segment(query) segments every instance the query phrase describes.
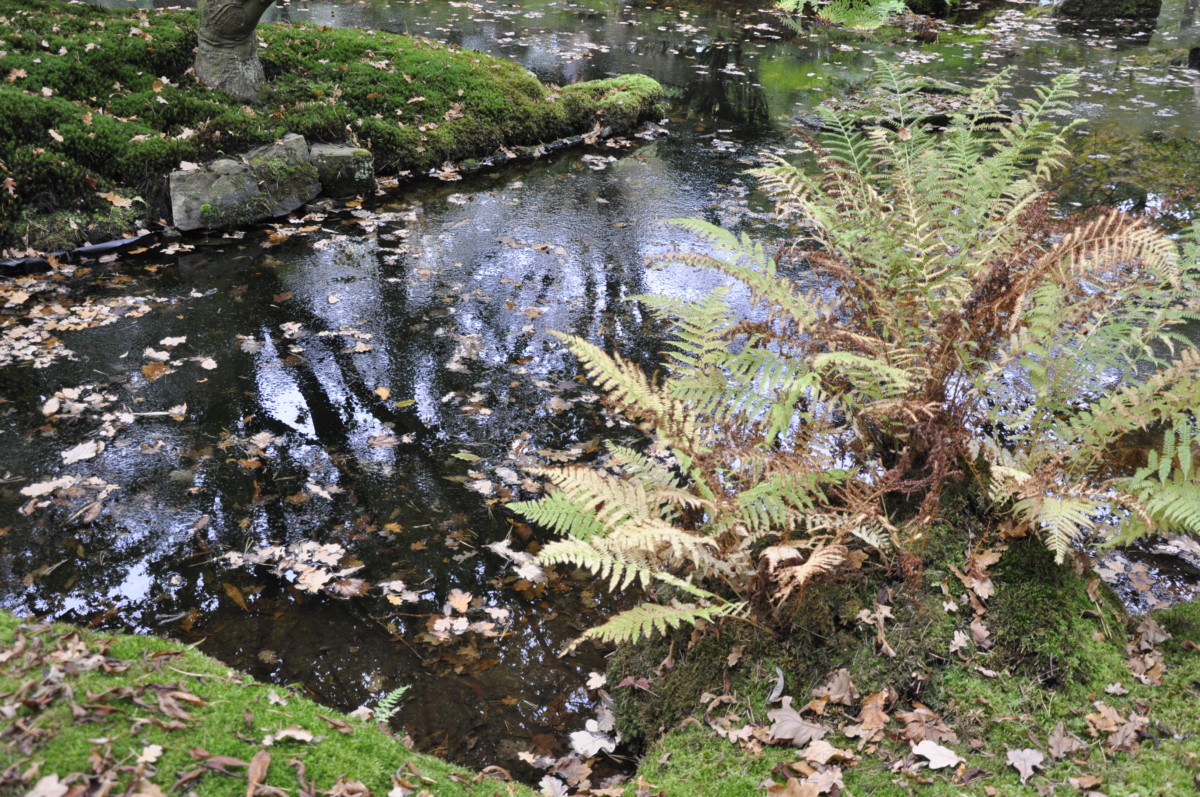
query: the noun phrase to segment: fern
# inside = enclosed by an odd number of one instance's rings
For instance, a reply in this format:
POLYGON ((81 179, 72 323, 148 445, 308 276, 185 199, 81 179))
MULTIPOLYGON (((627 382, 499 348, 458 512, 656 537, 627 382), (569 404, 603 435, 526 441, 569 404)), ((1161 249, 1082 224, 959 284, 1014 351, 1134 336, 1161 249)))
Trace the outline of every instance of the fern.
POLYGON ((744 604, 736 603, 711 606, 673 601, 667 604, 645 603, 614 616, 603 624, 587 631, 566 649, 571 650, 585 639, 594 639, 608 644, 635 643, 640 639, 657 634, 664 634, 683 625, 694 625, 701 622, 715 622, 719 617, 734 616, 742 610, 744 604))
MULTIPOLYGON (((1065 75, 1005 108, 1003 75, 957 98, 958 107, 939 130, 924 122, 926 81, 883 63, 861 113, 823 112, 823 135, 799 144, 817 166, 813 171, 782 161, 754 173, 797 239, 789 253, 804 262, 804 286, 784 275, 759 242, 698 220, 672 221, 694 244, 661 260, 719 274, 732 284, 695 301, 640 297, 673 330, 656 377, 580 338, 560 335, 612 409, 639 425, 658 455, 610 444, 607 461, 540 471, 550 484, 545 497, 512 508, 561 535, 539 554, 543 564, 585 567, 614 589, 657 588, 668 602, 647 600, 582 637, 628 643, 687 624, 752 613, 758 620, 784 623, 808 586, 839 572, 853 548, 918 555, 926 528, 940 515, 942 495, 955 480, 974 480, 991 503, 985 525, 1012 519, 1042 539, 1060 562, 1081 543, 1120 532, 1119 541, 1167 531, 1200 534, 1200 475, 1194 462, 1200 401, 1200 351, 1179 329, 1198 315, 1185 309, 1200 275, 1200 222, 1179 245, 1144 222, 1112 210, 1065 221, 1053 215, 1044 185, 1066 158, 1064 114, 1069 111, 1077 76, 1065 75), (1161 444, 1133 467, 1115 457, 1132 435, 1161 435, 1161 444)), ((872 6, 837 1, 817 11, 872 6)))

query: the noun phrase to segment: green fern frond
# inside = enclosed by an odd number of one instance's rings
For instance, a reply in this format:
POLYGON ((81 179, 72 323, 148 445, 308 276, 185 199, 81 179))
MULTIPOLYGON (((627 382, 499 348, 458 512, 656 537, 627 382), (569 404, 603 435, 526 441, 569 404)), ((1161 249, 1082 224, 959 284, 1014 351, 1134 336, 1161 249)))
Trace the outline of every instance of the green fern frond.
POLYGON ((607 644, 623 644, 630 643, 659 634, 663 635, 684 625, 694 625, 701 622, 714 622, 721 617, 738 615, 744 608, 744 603, 731 603, 709 606, 673 601, 667 604, 646 603, 615 615, 602 625, 588 630, 568 647, 568 651, 574 649, 582 640, 589 639, 598 640, 607 644))

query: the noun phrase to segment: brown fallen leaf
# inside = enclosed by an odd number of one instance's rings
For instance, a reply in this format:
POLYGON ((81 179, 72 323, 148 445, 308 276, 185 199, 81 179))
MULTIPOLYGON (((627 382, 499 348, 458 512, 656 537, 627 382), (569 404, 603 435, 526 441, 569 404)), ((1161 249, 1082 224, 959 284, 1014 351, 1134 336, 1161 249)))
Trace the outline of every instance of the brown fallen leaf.
POLYGON ((1088 791, 1094 789, 1102 784, 1103 779, 1097 776, 1091 775, 1084 775, 1079 777, 1071 777, 1067 779, 1071 786, 1080 791, 1088 791))
POLYGON ((255 797, 256 792, 265 779, 269 766, 271 758, 268 751, 260 749, 254 756, 250 763, 248 773, 248 782, 246 788, 245 797, 255 797))
POLYGON ((1037 749, 1025 748, 1027 749, 1007 750, 1007 762, 1019 772, 1022 785, 1032 776, 1034 768, 1041 768, 1045 756, 1037 749))
POLYGON ((322 714, 315 715, 327 724, 332 728, 344 734, 349 734, 353 733, 353 727, 345 721, 337 718, 332 718, 322 714))
POLYGON ((311 732, 296 725, 291 725, 267 735, 263 740, 262 744, 265 746, 271 746, 276 742, 285 739, 291 739, 303 742, 313 742, 314 736, 311 732))
POLYGON ((1089 733, 1093 736, 1098 736, 1102 733, 1114 733, 1127 721, 1116 711, 1101 701, 1097 701, 1093 704, 1097 711, 1086 715, 1089 733))
POLYGON ((781 707, 768 712, 768 716, 773 722, 769 732, 769 739, 772 743, 781 742, 789 742, 797 747, 805 747, 813 740, 822 738, 829 732, 827 728, 819 724, 809 722, 801 717, 797 711, 791 707, 792 696, 784 696, 781 701, 781 707))
POLYGON ((914 709, 910 712, 897 712, 895 717, 906 724, 902 735, 910 741, 917 742, 925 740, 954 742, 958 741, 956 734, 948 727, 942 721, 933 711, 921 703, 914 701, 914 709))
POLYGON ((1055 760, 1061 759, 1075 752, 1087 749, 1087 745, 1072 734, 1066 733, 1064 722, 1058 722, 1052 731, 1048 739, 1048 746, 1050 754, 1055 760))
POLYGON ((223 583, 224 590, 231 600, 246 612, 250 611, 241 590, 236 586, 229 583, 223 583))
POLYGON ((824 766, 831 762, 840 762, 851 763, 859 759, 851 750, 837 748, 822 739, 815 739, 801 751, 800 755, 810 763, 824 766))
POLYGON ((860 697, 859 692, 851 680, 848 669, 842 668, 830 674, 825 685, 811 690, 814 698, 827 698, 831 701, 846 706, 852 706, 860 697))
POLYGON ((167 364, 163 362, 151 362, 141 367, 141 371, 148 381, 153 382, 165 375, 173 372, 173 369, 167 364))

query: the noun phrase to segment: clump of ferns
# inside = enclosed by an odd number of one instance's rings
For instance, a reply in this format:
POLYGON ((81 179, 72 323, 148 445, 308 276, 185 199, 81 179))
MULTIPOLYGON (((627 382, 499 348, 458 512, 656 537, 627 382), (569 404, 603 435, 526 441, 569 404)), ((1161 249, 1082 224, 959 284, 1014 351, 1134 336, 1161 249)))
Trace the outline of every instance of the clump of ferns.
POLYGON ((731 284, 695 302, 640 296, 674 330, 662 380, 580 338, 561 336, 608 403, 670 454, 664 461, 616 445, 608 472, 578 465, 543 472, 553 487, 544 499, 513 505, 517 511, 563 536, 542 549, 543 562, 581 565, 608 579, 610 586, 667 584, 674 598, 638 605, 583 635, 616 643, 723 616, 786 621, 779 609, 811 583, 842 568, 852 546, 918 558, 949 483, 975 481, 997 526, 1041 537, 1059 561, 1105 518, 1120 541, 1163 532, 1200 532, 1200 481, 1193 463, 1200 392, 1200 354, 1179 326, 1199 318, 1186 304, 1196 293, 1196 238, 1180 245, 1137 218, 1109 209, 1066 220, 1055 216, 1044 185, 1066 156, 1064 116, 1077 78, 1066 74, 1001 114, 1002 76, 973 91, 943 129, 934 130, 911 109, 920 83, 881 62, 875 107, 885 109, 886 125, 867 125, 847 113, 823 112, 824 133, 804 145, 817 168, 808 170, 781 161, 755 173, 784 222, 797 226, 806 285, 782 275, 758 243, 697 220, 677 221, 705 245, 666 259, 723 275, 731 284), (1160 447, 1132 472, 1111 466, 1123 438, 1150 427, 1164 430, 1160 447))

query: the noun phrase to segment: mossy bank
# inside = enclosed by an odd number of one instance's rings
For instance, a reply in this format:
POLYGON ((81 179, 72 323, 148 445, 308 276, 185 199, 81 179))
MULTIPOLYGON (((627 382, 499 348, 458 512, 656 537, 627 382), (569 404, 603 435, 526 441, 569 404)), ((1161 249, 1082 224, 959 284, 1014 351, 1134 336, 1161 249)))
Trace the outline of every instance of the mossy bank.
POLYGON ((1128 647, 1141 619, 1128 617, 1115 595, 1091 576, 1057 564, 1037 541, 1015 541, 990 573, 994 590, 982 619, 991 636, 986 648, 954 643, 954 632, 970 620, 971 609, 957 601, 964 587, 952 569, 961 571, 966 552, 945 532, 930 542, 923 572, 905 577, 882 564, 865 563, 866 576, 818 585, 809 594, 793 635, 780 640, 746 624, 727 622, 719 634, 709 633, 689 643, 688 634, 620 649, 609 664, 609 684, 639 682, 645 689, 627 687, 615 690, 618 731, 639 745, 643 754, 639 775, 669 795, 761 795, 763 780, 804 779, 792 766, 800 757, 791 745, 764 745, 761 734, 735 743, 717 733, 772 726, 767 698, 779 685, 808 720, 830 729, 823 740, 858 756, 840 761, 845 788, 853 795, 1025 795, 1078 793, 1071 778, 1106 795, 1192 795, 1200 782, 1200 645, 1200 604, 1183 604, 1151 616, 1172 637, 1159 645, 1166 664, 1161 685, 1145 685, 1130 671, 1128 647), (804 706, 840 667, 862 696, 884 693, 887 722, 878 738, 865 746, 844 733, 858 721, 859 703, 805 711, 804 706), (936 736, 966 763, 932 772, 911 751, 912 727, 900 715, 923 707, 955 737, 936 736), (1121 715, 1147 719, 1131 749, 1116 749, 1089 717, 1101 711, 1100 703, 1121 715), (1007 759, 1010 749, 1042 752, 1045 761, 1025 782, 1007 759), (1083 745, 1059 760, 1052 756, 1049 738, 1059 723, 1083 745), (895 657, 883 653, 874 623, 861 621, 860 611, 877 611, 881 599, 891 609, 882 632, 895 657))
POLYGON ((477 774, 407 749, 403 741, 370 722, 342 716, 286 689, 261 684, 188 647, 156 638, 93 633, 64 625, 35 624, 0 611, 0 707, 4 712, 6 730, 0 731, 0 794, 22 794, 43 783, 41 794, 59 794, 57 783, 82 788, 88 793, 160 795, 170 792, 215 795, 243 794, 260 767, 258 794, 361 794, 416 793, 469 797, 533 795, 533 791, 519 784, 477 774))
POLYGON ((157 220, 167 212, 166 175, 183 161, 198 162, 236 154, 294 131, 312 142, 351 141, 373 152, 377 174, 418 173, 446 162, 486 156, 504 147, 526 146, 587 132, 597 123, 621 134, 655 112, 663 90, 654 80, 637 74, 557 88, 543 84, 516 63, 421 38, 352 29, 340 30, 310 26, 259 26, 263 62, 269 83, 256 106, 243 105, 224 92, 207 90, 191 74, 198 21, 195 12, 174 10, 122 12, 45 0, 12 0, 0 12, 0 247, 24 242, 44 248, 117 233, 141 220, 157 220))

